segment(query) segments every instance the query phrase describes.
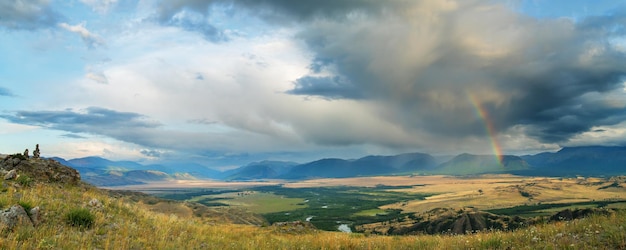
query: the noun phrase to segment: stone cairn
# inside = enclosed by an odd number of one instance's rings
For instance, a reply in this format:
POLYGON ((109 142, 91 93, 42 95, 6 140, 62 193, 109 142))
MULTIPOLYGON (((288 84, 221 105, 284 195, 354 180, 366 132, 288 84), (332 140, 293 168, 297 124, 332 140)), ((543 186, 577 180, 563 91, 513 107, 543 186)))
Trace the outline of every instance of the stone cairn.
POLYGON ((37 159, 40 158, 40 153, 39 144, 36 144, 36 148, 33 152, 33 158, 37 159))

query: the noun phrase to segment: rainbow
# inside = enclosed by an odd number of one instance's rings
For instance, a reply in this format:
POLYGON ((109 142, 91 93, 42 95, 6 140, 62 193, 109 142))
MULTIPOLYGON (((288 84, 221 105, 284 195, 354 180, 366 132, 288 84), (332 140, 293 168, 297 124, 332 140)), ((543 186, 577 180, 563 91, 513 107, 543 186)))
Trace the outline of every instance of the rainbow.
POLYGON ((491 120, 487 111, 482 105, 472 94, 468 94, 470 100, 478 116, 483 120, 485 127, 487 133, 492 145, 493 152, 495 156, 498 163, 502 164, 503 157, 502 148, 497 139, 497 134, 494 126, 492 120, 491 120))

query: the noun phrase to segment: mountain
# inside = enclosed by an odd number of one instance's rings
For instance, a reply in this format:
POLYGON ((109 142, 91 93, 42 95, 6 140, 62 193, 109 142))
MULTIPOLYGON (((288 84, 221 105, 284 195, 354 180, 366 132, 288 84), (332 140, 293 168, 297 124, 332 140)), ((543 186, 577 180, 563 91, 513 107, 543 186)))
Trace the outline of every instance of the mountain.
POLYGON ((200 164, 188 162, 167 162, 169 163, 155 164, 144 166, 138 169, 147 170, 155 170, 163 172, 170 174, 176 174, 183 173, 191 175, 199 178, 222 179, 222 172, 212 169, 200 164))
POLYGON ((117 168, 132 169, 139 169, 144 166, 136 162, 128 161, 111 161, 100 157, 96 157, 92 156, 93 157, 87 157, 68 160, 67 162, 71 167, 78 168, 103 169, 113 169, 117 168))
POLYGON ((466 175, 494 173, 514 173, 530 169, 530 165, 520 157, 509 155, 503 155, 501 161, 493 155, 483 155, 461 154, 444 163, 440 164, 433 172, 437 174, 466 175))
POLYGON ((534 155, 526 155, 521 157, 533 167, 527 173, 537 175, 571 176, 578 175, 590 175, 599 176, 622 175, 626 174, 626 147, 610 146, 586 146, 582 147, 565 147, 557 152, 546 152, 534 155))
POLYGON ((428 154, 418 153, 411 153, 409 154, 403 154, 392 156, 368 156, 355 160, 348 160, 333 158, 319 160, 308 163, 295 166, 288 172, 280 177, 287 179, 320 178, 335 178, 361 176, 383 175, 394 174, 401 174, 424 170, 430 170, 436 166, 434 158, 428 154))
POLYGON ((98 157, 87 157, 69 160, 56 157, 52 158, 60 163, 74 168, 79 171, 84 180, 95 185, 120 185, 137 184, 149 181, 172 179, 206 178, 227 180, 286 179, 335 178, 365 176, 421 173, 426 174, 470 175, 494 173, 506 173, 522 175, 553 176, 573 176, 577 175, 598 176, 626 175, 626 147, 588 146, 584 147, 566 147, 556 152, 546 152, 533 155, 518 156, 508 155, 502 156, 501 161, 492 155, 483 155, 461 154, 454 157, 446 156, 435 157, 422 153, 412 153, 389 156, 370 155, 357 159, 328 158, 301 164, 279 161, 268 161, 254 162, 238 168, 222 172, 212 169, 200 164, 185 162, 168 162, 159 164, 145 165, 130 161, 113 161, 98 157))
POLYGON ((263 179, 267 179, 276 178, 281 175, 286 173, 298 164, 294 162, 274 161, 262 161, 260 162, 254 162, 242 167, 235 170, 224 179, 229 180, 244 180, 263 179))
POLYGON ((57 157, 51 157, 56 161, 64 165, 69 166, 77 170, 81 175, 84 181, 97 186, 114 186, 140 184, 152 181, 159 181, 175 179, 206 178, 212 178, 222 172, 213 170, 201 165, 193 163, 173 163, 161 165, 144 165, 131 161, 113 161, 103 158, 94 156, 67 160, 57 157))

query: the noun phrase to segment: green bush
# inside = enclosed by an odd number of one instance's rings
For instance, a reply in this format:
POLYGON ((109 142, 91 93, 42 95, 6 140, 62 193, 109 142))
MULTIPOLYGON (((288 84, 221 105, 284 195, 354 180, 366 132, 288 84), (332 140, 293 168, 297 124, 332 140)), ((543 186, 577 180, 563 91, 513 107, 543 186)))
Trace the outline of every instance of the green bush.
POLYGON ((89 228, 92 226, 95 219, 94 215, 87 209, 83 208, 79 208, 81 209, 73 209, 66 214, 66 221, 69 225, 84 228, 89 228))
POLYGON ((30 215, 30 211, 33 207, 33 206, 30 202, 24 201, 18 201, 17 203, 25 210, 28 215, 30 215))
POLYGON ((16 180, 20 185, 25 186, 30 186, 33 181, 29 176, 24 175, 20 175, 16 180))

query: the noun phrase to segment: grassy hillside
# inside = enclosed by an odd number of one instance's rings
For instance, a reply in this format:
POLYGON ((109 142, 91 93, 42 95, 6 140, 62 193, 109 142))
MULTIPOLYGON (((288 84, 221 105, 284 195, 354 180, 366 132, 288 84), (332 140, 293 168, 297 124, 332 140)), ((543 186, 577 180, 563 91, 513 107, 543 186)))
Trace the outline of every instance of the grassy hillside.
POLYGON ((3 209, 16 204, 24 204, 41 207, 44 222, 35 228, 26 227, 16 228, 12 231, 4 232, 0 238, 0 247, 8 249, 208 249, 434 249, 485 248, 542 248, 546 247, 579 249, 588 248, 626 248, 626 233, 622 225, 626 224, 626 213, 621 212, 608 216, 594 216, 586 219, 538 226, 507 233, 494 231, 463 236, 380 236, 319 231, 315 230, 302 233, 287 233, 272 226, 264 227, 230 224, 215 222, 207 218, 177 216, 168 213, 152 212, 139 203, 118 194, 114 199, 109 192, 85 185, 68 185, 53 183, 26 183, 15 181, 3 181, 4 188, 0 194, 0 205, 3 209), (68 224, 66 216, 69 212, 79 208, 87 208, 94 217, 93 225, 87 228, 76 227, 68 224), (97 208, 87 206, 88 202, 94 198, 99 200, 104 206, 97 208))

